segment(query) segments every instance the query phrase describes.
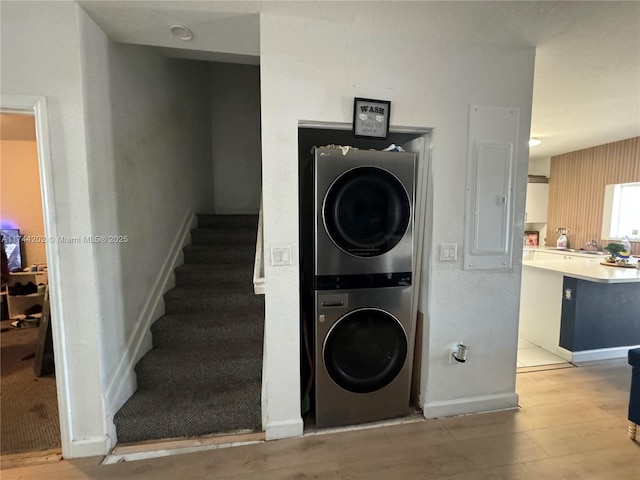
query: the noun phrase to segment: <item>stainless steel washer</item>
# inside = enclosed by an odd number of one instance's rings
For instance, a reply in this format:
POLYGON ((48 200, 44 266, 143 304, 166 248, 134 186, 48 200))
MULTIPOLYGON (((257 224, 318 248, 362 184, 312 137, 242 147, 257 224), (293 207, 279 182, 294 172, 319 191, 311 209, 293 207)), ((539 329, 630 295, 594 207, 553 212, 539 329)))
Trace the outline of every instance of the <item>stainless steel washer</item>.
POLYGON ((365 150, 350 150, 343 154, 341 149, 324 147, 315 149, 314 158, 315 233, 314 269, 315 276, 411 272, 413 257, 413 233, 415 166, 415 154, 403 152, 388 152, 365 150))
POLYGON ((362 288, 350 290, 327 290, 315 292, 315 355, 316 375, 315 390, 316 424, 318 428, 363 423, 404 416, 409 413, 409 403, 413 350, 414 324, 411 318, 412 286, 396 286, 380 288, 362 288))

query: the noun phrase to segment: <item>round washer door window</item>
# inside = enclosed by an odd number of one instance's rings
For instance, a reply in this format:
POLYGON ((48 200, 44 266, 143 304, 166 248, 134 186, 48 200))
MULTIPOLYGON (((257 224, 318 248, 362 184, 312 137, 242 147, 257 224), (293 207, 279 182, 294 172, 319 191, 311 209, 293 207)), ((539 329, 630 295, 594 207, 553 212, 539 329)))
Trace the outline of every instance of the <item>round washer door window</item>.
POLYGON ((381 168, 366 166, 352 169, 344 173, 335 180, 326 193, 323 206, 323 219, 327 233, 334 243, 345 252, 360 257, 368 257, 381 255, 393 249, 401 240, 409 226, 411 214, 411 202, 405 189, 399 180, 391 173, 381 168))
POLYGON ((403 328, 397 319, 388 313, 377 309, 361 309, 349 313, 337 321, 328 333, 324 343, 323 356, 325 367, 330 378, 339 386, 348 391, 358 393, 369 393, 380 389, 392 382, 401 371, 407 357, 407 338, 403 328))

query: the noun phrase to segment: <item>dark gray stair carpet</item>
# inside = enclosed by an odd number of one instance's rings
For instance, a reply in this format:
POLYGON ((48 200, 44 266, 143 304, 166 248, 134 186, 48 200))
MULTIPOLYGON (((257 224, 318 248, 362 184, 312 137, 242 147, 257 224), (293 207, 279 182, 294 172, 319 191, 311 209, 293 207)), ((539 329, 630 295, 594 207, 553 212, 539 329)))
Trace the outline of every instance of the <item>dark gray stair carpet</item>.
POLYGON ((185 264, 175 268, 176 287, 165 294, 165 314, 151 326, 153 347, 135 366, 138 389, 114 417, 120 444, 146 440, 198 436, 202 435, 261 430, 261 386, 264 325, 264 297, 255 295, 252 281, 258 216, 234 215, 198 215, 198 228, 191 232, 192 244, 183 249, 185 264))
POLYGON ((231 385, 226 389, 142 390, 137 391, 117 414, 117 430, 119 442, 127 443, 144 441, 153 438, 158 439, 207 435, 213 433, 261 430, 261 381, 231 385), (153 425, 152 433, 149 426, 153 425))
POLYGON ((255 257, 255 245, 218 245, 214 246, 208 245, 190 245, 183 249, 185 264, 204 264, 227 265, 252 265, 255 257))
POLYGON ((187 264, 177 267, 174 272, 176 279, 176 286, 203 285, 214 285, 221 286, 225 285, 238 286, 247 286, 247 288, 253 288, 253 265, 249 266, 241 264, 218 265, 206 264, 187 264))

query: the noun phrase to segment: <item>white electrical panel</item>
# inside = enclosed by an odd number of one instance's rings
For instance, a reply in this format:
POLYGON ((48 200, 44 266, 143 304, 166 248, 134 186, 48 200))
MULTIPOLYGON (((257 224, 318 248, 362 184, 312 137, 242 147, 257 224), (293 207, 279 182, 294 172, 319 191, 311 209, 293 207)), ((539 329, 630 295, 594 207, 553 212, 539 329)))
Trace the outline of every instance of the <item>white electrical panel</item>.
POLYGON ((467 193, 466 211, 464 263, 464 269, 508 269, 512 267, 513 231, 513 213, 516 155, 518 147, 518 132, 519 112, 518 108, 500 107, 485 107, 471 105, 469 121, 467 193))

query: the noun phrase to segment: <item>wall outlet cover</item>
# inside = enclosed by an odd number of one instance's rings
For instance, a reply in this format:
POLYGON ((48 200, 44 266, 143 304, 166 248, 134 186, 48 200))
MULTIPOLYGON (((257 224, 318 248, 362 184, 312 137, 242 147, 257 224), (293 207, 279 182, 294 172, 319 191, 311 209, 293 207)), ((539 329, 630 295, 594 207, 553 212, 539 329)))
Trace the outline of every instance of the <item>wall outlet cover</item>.
POLYGON ((291 246, 285 246, 283 247, 271 247, 271 266, 288 266, 292 265, 291 252, 291 246))

